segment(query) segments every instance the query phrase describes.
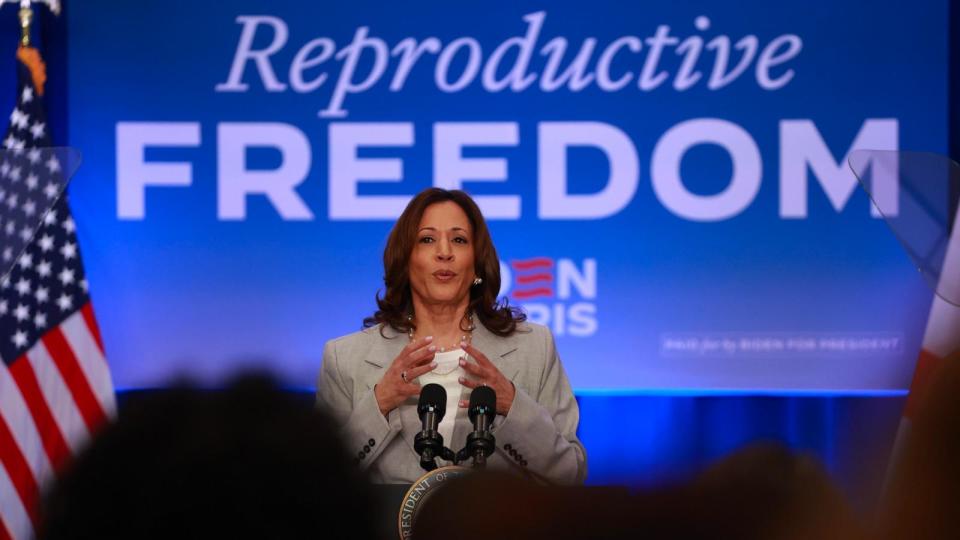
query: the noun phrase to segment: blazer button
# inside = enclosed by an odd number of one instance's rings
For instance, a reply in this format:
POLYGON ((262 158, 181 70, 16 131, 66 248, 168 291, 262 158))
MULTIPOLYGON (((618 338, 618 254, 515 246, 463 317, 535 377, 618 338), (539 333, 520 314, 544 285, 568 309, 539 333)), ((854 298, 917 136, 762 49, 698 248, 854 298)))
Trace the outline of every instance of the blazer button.
POLYGON ((375 445, 375 441, 372 437, 371 439, 369 439, 368 444, 371 448, 372 447, 375 445))
POLYGON ((528 463, 527 462, 526 460, 522 460, 520 464, 524 467, 526 467, 528 463))
POLYGON ((507 443, 509 444, 505 444, 503 448, 504 448, 504 450, 508 451, 508 452, 512 450, 512 448, 511 444, 507 443))
POLYGON ((366 445, 363 448, 363 450, 365 454, 370 452, 370 446, 366 445))
POLYGON ((362 451, 361 450, 358 454, 359 459, 363 460, 366 456, 366 454, 362 451))
POLYGON ((509 451, 509 454, 516 459, 517 459, 518 454, 517 454, 516 450, 515 450, 511 448, 509 451))

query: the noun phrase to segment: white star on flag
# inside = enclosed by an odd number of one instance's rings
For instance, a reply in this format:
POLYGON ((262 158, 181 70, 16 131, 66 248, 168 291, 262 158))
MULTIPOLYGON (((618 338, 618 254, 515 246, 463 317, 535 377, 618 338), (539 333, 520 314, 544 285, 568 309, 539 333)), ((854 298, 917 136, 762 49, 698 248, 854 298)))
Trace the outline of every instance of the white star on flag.
POLYGON ((29 121, 29 116, 22 111, 18 109, 14 109, 12 113, 10 118, 11 124, 15 126, 19 129, 26 129, 29 121))
POLYGON ((76 256, 77 252, 76 244, 69 242, 62 247, 60 251, 63 256, 66 260, 70 260, 76 256))
POLYGON ((13 342, 16 347, 23 347, 27 344, 27 340, 26 333, 19 329, 11 338, 13 342))
POLYGON ((75 278, 74 275, 74 271, 67 268, 64 268, 58 275, 58 277, 64 286, 68 285, 74 282, 75 278))
POLYGON ((22 269, 29 269, 32 265, 32 255, 28 253, 24 253, 17 262, 18 266, 22 269))
POLYGON ((43 137, 45 128, 45 123, 37 122, 32 125, 29 130, 34 139, 39 139, 43 137))
POLYGON ((73 303, 71 297, 63 293, 57 300, 57 304, 61 311, 66 311, 72 308, 73 303))
POLYGON ((29 293, 31 288, 29 281, 22 277, 15 286, 15 288, 20 296, 25 295, 29 293))

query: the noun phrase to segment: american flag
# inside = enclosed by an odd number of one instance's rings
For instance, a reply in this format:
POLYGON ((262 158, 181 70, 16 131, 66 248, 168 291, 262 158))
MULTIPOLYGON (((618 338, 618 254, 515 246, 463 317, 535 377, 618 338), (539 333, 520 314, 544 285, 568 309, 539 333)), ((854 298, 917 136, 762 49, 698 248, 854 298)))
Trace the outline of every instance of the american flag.
POLYGON ((58 198, 68 165, 63 154, 53 151, 43 103, 43 64, 35 49, 21 48, 18 54, 18 97, 3 144, 0 160, 0 268, 12 270, 0 280, 0 472, 0 538, 32 538, 38 523, 38 504, 41 493, 64 466, 115 411, 115 397, 89 295, 72 218, 65 195, 58 198), (35 236, 29 233, 39 225, 35 236))
MULTIPOLYGON (((898 467, 911 437, 913 422, 941 364, 960 350, 960 308, 956 303, 960 297, 960 225, 960 208, 954 209, 951 221, 949 212, 944 218, 938 216, 939 204, 913 200, 909 205, 901 204, 902 211, 900 218, 903 223, 939 223, 932 230, 942 232, 944 238, 933 238, 946 244, 942 263, 921 259, 921 268, 927 275, 936 276, 935 288, 937 292, 932 301, 921 348, 914 370, 907 399, 891 453, 884 489, 886 496, 890 496, 891 483, 898 474, 898 467)), ((910 187, 919 181, 928 184, 943 183, 945 193, 955 193, 960 175, 957 164, 948 159, 926 154, 908 154, 897 154, 898 161, 893 162, 899 168, 901 184, 910 187)), ((900 192, 905 200, 932 190, 922 189, 904 189, 900 192)), ((922 253, 922 249, 912 249, 908 245, 907 250, 922 253)), ((898 225, 900 231, 905 231, 906 226, 898 225)))

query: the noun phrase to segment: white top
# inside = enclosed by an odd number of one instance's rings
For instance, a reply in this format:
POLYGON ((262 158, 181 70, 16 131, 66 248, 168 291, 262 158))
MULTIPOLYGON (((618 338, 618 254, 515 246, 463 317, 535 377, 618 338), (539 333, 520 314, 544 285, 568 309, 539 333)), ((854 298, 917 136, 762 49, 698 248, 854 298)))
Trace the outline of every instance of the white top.
MULTIPOLYGON (((418 381, 421 386, 433 383, 441 385, 445 389, 447 397, 445 414, 438 427, 438 431, 443 438, 444 445, 455 452, 463 445, 463 441, 458 442, 452 441, 452 437, 455 420, 459 409, 458 405, 463 388, 458 379, 466 374, 459 364, 460 358, 466 358, 466 353, 462 348, 452 350, 436 353, 434 359, 438 364, 435 369, 419 377, 418 381)), ((448 463, 443 460, 438 461, 448 463)))

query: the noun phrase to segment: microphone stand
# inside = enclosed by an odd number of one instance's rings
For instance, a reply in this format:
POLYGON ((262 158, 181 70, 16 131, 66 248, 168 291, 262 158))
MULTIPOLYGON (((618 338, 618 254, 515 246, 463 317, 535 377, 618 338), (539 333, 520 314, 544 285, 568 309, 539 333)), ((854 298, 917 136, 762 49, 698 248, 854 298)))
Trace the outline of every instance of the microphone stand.
POLYGON ((474 426, 474 431, 467 435, 465 447, 457 453, 457 463, 472 457, 472 466, 476 469, 483 469, 486 465, 486 458, 495 451, 495 438, 490 431, 493 419, 495 415, 494 410, 496 399, 495 393, 488 386, 475 390, 471 397, 469 414, 474 426))
POLYGON ((456 454, 449 448, 444 446, 438 448, 434 447, 427 448, 423 448, 420 457, 420 464, 423 469, 427 471, 432 471, 437 469, 436 458, 438 457, 444 460, 453 462, 454 465, 458 465, 459 461, 456 454))
MULTIPOLYGON (((443 437, 435 430, 423 430, 415 436, 414 444, 415 450, 420 456, 420 467, 427 471, 431 471, 437 469, 436 457, 458 464, 456 456, 452 450, 443 445, 443 437)), ((424 418, 423 425, 431 425, 434 421, 435 411, 431 410, 426 410, 424 418)))

